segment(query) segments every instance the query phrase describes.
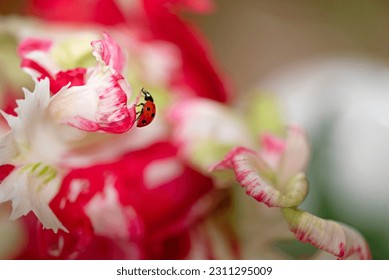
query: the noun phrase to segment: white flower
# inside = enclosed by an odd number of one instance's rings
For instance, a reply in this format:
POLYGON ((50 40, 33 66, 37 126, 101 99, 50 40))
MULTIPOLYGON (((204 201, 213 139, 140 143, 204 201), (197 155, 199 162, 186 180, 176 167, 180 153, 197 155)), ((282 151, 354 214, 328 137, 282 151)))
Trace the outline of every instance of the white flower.
POLYGON ((16 219, 33 211, 40 220, 45 228, 50 228, 56 231, 59 229, 66 230, 50 208, 49 203, 59 188, 62 177, 56 168, 58 156, 64 151, 63 141, 55 141, 52 137, 60 137, 60 134, 54 134, 51 128, 52 125, 47 117, 47 110, 50 100, 49 82, 47 78, 36 83, 35 92, 30 92, 24 89, 25 99, 17 101, 18 106, 16 109, 17 116, 9 115, 3 112, 2 113, 12 130, 0 139, 0 165, 9 164, 14 165, 15 169, 0 183, 0 203, 11 200, 12 202, 12 210, 11 219, 16 219), (49 145, 48 139, 52 140, 49 145))

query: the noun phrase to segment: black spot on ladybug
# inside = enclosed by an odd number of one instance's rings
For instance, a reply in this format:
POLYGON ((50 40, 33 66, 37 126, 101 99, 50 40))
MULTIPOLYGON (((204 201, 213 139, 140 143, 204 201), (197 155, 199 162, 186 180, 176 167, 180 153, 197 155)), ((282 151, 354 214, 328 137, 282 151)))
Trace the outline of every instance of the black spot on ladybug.
POLYGON ((147 102, 138 104, 135 106, 142 106, 140 111, 136 113, 138 117, 137 118, 137 125, 138 127, 142 127, 147 125, 150 124, 155 116, 156 111, 156 107, 154 103, 154 101, 150 93, 145 90, 142 88, 141 92, 144 94, 144 100, 147 102))

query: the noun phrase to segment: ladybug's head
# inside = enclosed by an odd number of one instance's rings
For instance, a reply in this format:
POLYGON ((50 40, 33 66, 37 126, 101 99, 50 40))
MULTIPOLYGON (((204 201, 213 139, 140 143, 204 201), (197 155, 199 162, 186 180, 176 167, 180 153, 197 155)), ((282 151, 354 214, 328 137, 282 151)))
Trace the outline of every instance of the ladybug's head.
POLYGON ((150 93, 143 88, 142 87, 141 91, 145 96, 145 101, 149 101, 154 102, 153 98, 150 93))

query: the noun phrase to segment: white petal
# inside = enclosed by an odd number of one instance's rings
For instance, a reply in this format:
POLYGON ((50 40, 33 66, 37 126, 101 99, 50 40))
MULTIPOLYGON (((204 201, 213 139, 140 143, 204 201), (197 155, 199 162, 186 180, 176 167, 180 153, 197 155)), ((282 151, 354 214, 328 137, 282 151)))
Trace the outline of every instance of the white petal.
POLYGON ((106 184, 104 189, 104 193, 98 193, 91 199, 85 207, 85 211, 90 219, 96 234, 112 238, 126 239, 131 238, 130 233, 138 233, 140 229, 139 219, 133 208, 129 206, 123 206, 119 200, 119 195, 113 184, 114 184, 113 178, 109 177, 106 181, 106 184))
POLYGON ((158 160, 154 160, 146 166, 143 172, 144 183, 146 188, 153 189, 173 180, 181 175, 184 170, 182 162, 181 163, 177 157, 173 157, 171 158, 166 158, 158 160))
POLYGON ((50 99, 49 81, 47 78, 42 80, 35 82, 35 87, 34 92, 31 92, 26 89, 23 89, 25 97, 24 99, 20 99, 16 101, 18 106, 15 110, 17 114, 16 119, 9 124, 18 142, 28 142, 29 137, 33 134, 36 123, 38 123, 44 114, 47 107, 50 99))
POLYGON ((217 102, 206 99, 196 98, 198 99, 190 99, 177 103, 174 107, 170 115, 174 129, 173 134, 174 141, 180 146, 180 150, 185 158, 194 165, 205 171, 214 163, 221 160, 229 150, 235 146, 243 145, 249 147, 254 147, 252 139, 243 122, 235 113, 217 102))
POLYGON ((278 172, 279 182, 280 186, 284 186, 291 177, 301 172, 303 172, 307 165, 309 158, 309 147, 307 137, 304 131, 300 127, 294 126, 290 126, 288 130, 285 146, 284 152, 281 157, 278 168, 278 172))
POLYGON ((69 142, 72 140, 67 137, 63 134, 70 135, 74 138, 79 136, 74 134, 70 134, 68 126, 58 125, 53 119, 48 116, 48 106, 50 101, 49 80, 45 79, 36 82, 34 92, 24 90, 25 98, 16 101, 18 106, 15 110, 17 116, 9 115, 2 113, 12 130, 0 139, 0 151, 2 156, 0 160, 0 164, 10 164, 20 166, 27 163, 36 162, 44 162, 48 164, 56 164, 62 160, 62 155, 70 149, 69 142))
POLYGON ((3 165, 11 163, 13 158, 15 158, 18 154, 18 150, 15 143, 14 142, 14 137, 12 133, 13 132, 8 132, 7 134, 0 138, 0 155, 1 153, 0 161, 0 165, 3 165))
POLYGON ((4 179, 0 185, 0 203, 7 201, 12 201, 12 208, 11 219, 14 220, 22 216, 26 215, 31 211, 33 211, 45 228, 53 229, 56 233, 58 229, 67 230, 58 219, 50 208, 49 204, 51 200, 57 192, 60 184, 60 179, 58 176, 46 183, 45 180, 46 177, 38 176, 36 175, 45 167, 38 167, 34 172, 20 168, 15 169, 4 179))
POLYGON ((153 43, 149 42, 145 43, 140 43, 139 41, 140 46, 138 46, 139 54, 133 58, 139 60, 142 67, 140 68, 142 80, 143 79, 152 85, 159 87, 164 86, 168 87, 168 83, 171 79, 172 75, 181 67, 182 59, 179 52, 174 45, 170 45, 165 41, 155 41, 154 39, 153 43))

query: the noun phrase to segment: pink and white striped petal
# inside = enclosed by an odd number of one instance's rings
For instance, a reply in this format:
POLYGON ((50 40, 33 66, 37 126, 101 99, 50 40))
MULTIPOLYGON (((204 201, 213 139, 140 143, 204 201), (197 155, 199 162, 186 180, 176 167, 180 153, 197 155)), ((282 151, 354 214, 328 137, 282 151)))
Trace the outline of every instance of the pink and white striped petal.
POLYGON ((136 117, 135 104, 127 106, 128 97, 132 94, 130 88, 122 76, 112 69, 103 65, 100 65, 91 75, 85 85, 81 86, 65 87, 53 97, 49 107, 50 113, 58 122, 72 126, 85 131, 92 132, 99 131, 111 133, 123 133, 129 130, 135 122, 136 117))
POLYGON ((304 174, 303 173, 299 173, 290 178, 289 183, 282 188, 278 188, 276 173, 255 151, 242 147, 236 147, 225 158, 225 159, 211 168, 211 171, 232 168, 235 174, 236 180, 246 189, 246 193, 254 198, 258 201, 264 203, 270 207, 290 207, 299 205, 304 199, 308 191, 308 184, 304 174))
POLYGON ((27 38, 19 44, 18 49, 18 54, 22 57, 24 57, 28 55, 32 52, 37 51, 48 52, 52 46, 54 41, 46 39, 31 38, 27 38))
POLYGON ((285 144, 285 148, 282 154, 279 162, 277 174, 278 174, 279 184, 282 186, 294 175, 304 171, 308 163, 310 153, 309 150, 309 146, 306 134, 300 127, 291 125, 293 126, 289 126, 286 140, 285 144))
POLYGON ((99 63, 103 62, 106 65, 112 68, 119 73, 123 71, 125 63, 125 58, 123 53, 119 45, 113 39, 109 34, 103 32, 103 40, 96 40, 91 42, 93 49, 92 53, 96 58, 99 63))
POLYGON ((22 41, 19 45, 18 49, 18 53, 21 58, 21 66, 23 70, 35 79, 39 79, 47 77, 53 80, 54 74, 60 70, 57 64, 53 60, 50 55, 50 50, 55 42, 45 39, 33 38, 29 38, 22 41))
POLYGON ((261 149, 259 152, 260 156, 273 170, 277 170, 280 162, 281 157, 285 150, 285 146, 286 142, 284 138, 280 138, 272 134, 267 133, 263 133, 260 138, 261 145, 261 149))
POLYGON ((135 104, 128 106, 127 102, 131 95, 131 91, 130 87, 120 73, 123 68, 125 61, 123 55, 119 46, 108 34, 104 33, 104 39, 92 42, 93 50, 93 54, 96 58, 98 64, 81 77, 76 76, 76 83, 70 84, 74 79, 53 97, 49 108, 50 114, 60 123, 69 125, 85 131, 92 132, 98 131, 112 133, 123 133, 129 130, 135 122, 136 117, 135 104))
POLYGON ((361 259, 371 259, 370 250, 367 243, 359 232, 349 226, 330 220, 321 219, 309 213, 292 208, 285 208, 283 211, 284 216, 289 225, 289 227, 299 241, 309 243, 322 250, 326 251, 340 259, 346 259, 354 257, 361 259))

